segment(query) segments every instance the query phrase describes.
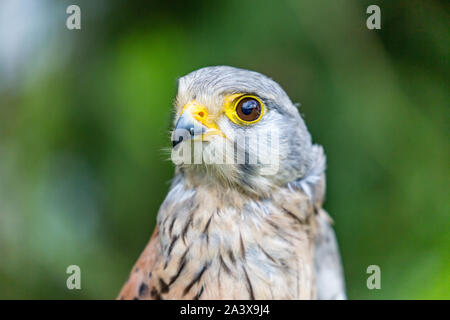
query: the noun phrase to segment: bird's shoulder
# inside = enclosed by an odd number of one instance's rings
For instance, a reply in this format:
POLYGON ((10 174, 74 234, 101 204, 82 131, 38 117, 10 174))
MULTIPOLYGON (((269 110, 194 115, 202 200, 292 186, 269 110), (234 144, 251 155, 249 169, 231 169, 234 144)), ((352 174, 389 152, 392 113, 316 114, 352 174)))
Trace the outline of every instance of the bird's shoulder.
POLYGON ((128 279, 122 288, 117 299, 129 300, 140 299, 151 296, 149 283, 152 277, 152 271, 158 258, 158 251, 159 240, 158 227, 156 227, 146 247, 133 267, 128 279))

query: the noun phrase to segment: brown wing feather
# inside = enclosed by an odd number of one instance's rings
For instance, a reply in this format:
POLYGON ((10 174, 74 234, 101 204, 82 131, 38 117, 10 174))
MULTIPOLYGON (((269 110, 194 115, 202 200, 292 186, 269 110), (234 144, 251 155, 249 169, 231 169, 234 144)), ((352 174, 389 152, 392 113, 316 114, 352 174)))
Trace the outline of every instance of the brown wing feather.
POLYGON ((158 257, 158 245, 159 241, 158 232, 158 228, 156 227, 149 242, 134 266, 127 281, 122 288, 117 299, 125 300, 142 299, 150 299, 150 294, 149 283, 152 276, 152 271, 158 257))

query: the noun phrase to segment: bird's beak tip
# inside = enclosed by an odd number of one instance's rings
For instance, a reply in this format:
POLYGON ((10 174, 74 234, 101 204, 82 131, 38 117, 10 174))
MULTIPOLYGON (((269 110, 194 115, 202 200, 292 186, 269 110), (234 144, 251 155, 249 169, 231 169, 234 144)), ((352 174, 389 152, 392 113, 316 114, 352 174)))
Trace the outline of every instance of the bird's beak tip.
POLYGON ((174 147, 183 141, 189 140, 196 136, 203 136, 208 136, 212 134, 219 134, 224 136, 222 132, 218 129, 216 123, 210 122, 208 113, 206 107, 203 106, 194 101, 186 105, 183 109, 179 118, 176 123, 174 131, 172 135, 172 143, 174 147))
POLYGON ((183 141, 188 140, 197 135, 202 134, 207 131, 206 127, 194 119, 189 112, 184 112, 180 117, 176 123, 172 136, 172 143, 174 147, 183 141))

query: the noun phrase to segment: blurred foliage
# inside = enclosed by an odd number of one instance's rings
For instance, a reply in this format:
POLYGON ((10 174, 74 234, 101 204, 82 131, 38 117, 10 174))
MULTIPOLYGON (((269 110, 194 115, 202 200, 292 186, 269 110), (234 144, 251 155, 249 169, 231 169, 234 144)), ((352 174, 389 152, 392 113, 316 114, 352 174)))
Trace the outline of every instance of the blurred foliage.
MULTIPOLYGON (((328 158, 326 208, 334 218, 344 263, 349 299, 450 298, 449 177, 448 121, 449 117, 448 63, 449 53, 449 10, 447 2, 417 1, 326 1, 319 4, 312 1, 231 1, 132 1, 40 1, 43 10, 30 10, 29 15, 37 14, 48 23, 46 28, 36 25, 27 26, 41 35, 25 34, 19 46, 28 55, 17 65, 6 65, 13 72, 0 72, 0 298, 38 298, 51 299, 114 298, 152 232, 157 211, 168 189, 173 167, 168 158, 171 107, 177 77, 203 66, 225 64, 255 70, 268 75, 281 84, 293 100, 301 103, 300 109, 316 142, 324 145, 328 158), (77 3, 82 9, 82 30, 70 31, 65 28, 66 6, 77 3), (80 265, 82 272, 82 291, 66 289, 66 267, 72 264, 80 265), (366 9, 369 4, 379 4, 382 14, 382 30, 366 29, 366 9), (370 291, 366 286, 366 268, 372 264, 380 265, 382 274, 382 289, 370 291), (31 50, 25 45, 34 41, 36 45, 31 50)), ((11 18, 8 32, 13 32, 27 21, 11 18)), ((6 39, 0 38, 0 52, 6 49, 6 39)))

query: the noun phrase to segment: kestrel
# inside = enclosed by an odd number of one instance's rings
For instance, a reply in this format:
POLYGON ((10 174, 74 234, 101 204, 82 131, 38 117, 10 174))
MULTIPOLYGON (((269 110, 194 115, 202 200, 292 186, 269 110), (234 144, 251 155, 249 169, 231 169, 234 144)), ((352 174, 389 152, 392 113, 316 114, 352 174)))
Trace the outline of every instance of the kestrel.
POLYGON ((176 165, 175 174, 169 192, 158 212, 157 225, 147 246, 137 261, 119 295, 121 299, 346 299, 345 288, 339 252, 331 220, 322 207, 325 191, 325 157, 322 147, 312 143, 310 134, 296 107, 278 84, 260 73, 226 66, 217 66, 199 69, 179 79, 175 108, 172 159, 176 165))

